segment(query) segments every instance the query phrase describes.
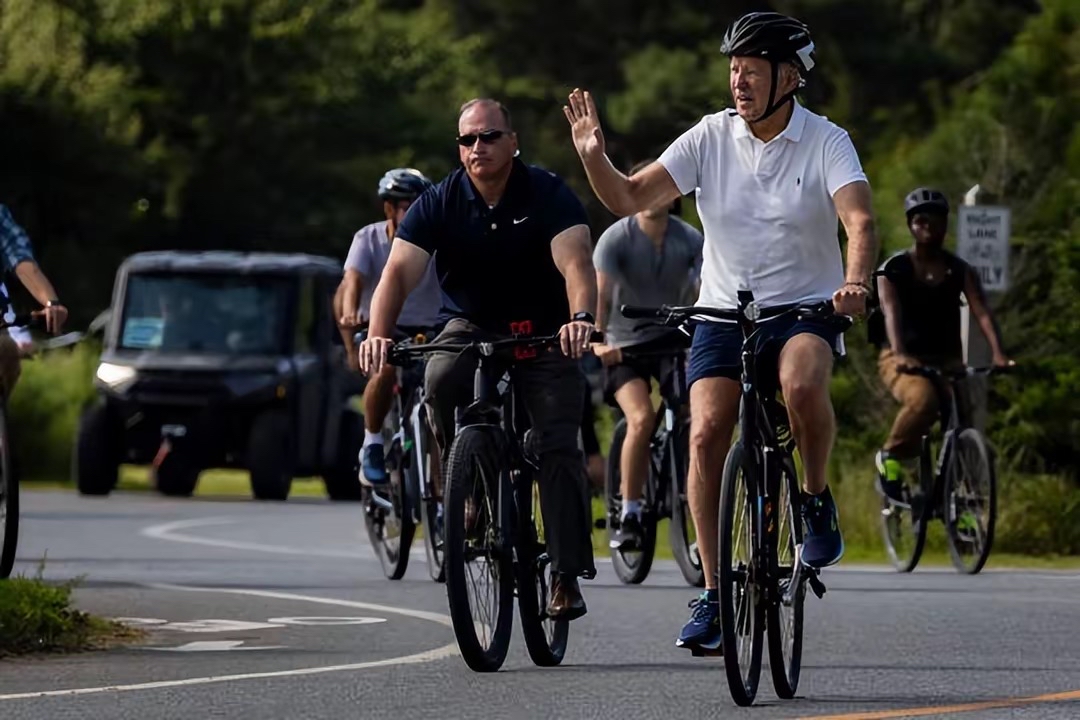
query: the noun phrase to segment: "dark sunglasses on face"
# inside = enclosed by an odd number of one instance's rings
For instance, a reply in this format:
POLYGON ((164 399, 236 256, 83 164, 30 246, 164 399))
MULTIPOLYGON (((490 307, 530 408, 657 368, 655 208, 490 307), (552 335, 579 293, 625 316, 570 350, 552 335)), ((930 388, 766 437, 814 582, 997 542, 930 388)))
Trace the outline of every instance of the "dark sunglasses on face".
POLYGON ((500 130, 488 130, 478 133, 472 133, 458 136, 457 139, 458 144, 464 147, 472 147, 478 139, 484 144, 491 145, 508 133, 500 130))

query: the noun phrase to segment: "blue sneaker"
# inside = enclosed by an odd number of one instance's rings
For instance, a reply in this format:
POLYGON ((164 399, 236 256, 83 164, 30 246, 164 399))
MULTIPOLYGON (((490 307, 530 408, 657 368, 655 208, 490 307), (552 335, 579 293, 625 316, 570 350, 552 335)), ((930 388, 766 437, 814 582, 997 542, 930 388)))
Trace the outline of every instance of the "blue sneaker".
POLYGON ((722 649, 722 638, 717 591, 713 590, 711 599, 709 591, 705 591, 697 598, 689 602, 689 606, 692 610, 689 621, 684 625, 678 638, 675 643, 677 647, 695 650, 705 650, 714 651, 722 649))
POLYGON ((802 516, 805 526, 805 536, 802 551, 802 561, 813 568, 820 568, 835 564, 840 560, 844 552, 844 543, 838 524, 838 512, 830 491, 827 487, 820 495, 803 494, 802 516))
POLYGON ((361 464, 362 470, 361 479, 371 485, 381 485, 386 483, 388 479, 385 466, 384 449, 382 444, 373 443, 364 447, 361 452, 361 464))

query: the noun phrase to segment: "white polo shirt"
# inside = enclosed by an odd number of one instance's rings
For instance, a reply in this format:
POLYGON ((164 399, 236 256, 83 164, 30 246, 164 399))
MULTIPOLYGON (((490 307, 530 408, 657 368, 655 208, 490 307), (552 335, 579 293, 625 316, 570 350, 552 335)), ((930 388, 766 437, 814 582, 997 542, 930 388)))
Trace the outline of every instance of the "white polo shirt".
POLYGON ((672 143, 659 159, 684 195, 696 189, 697 209, 705 232, 699 305, 727 308, 737 307, 737 290, 749 288, 761 306, 828 300, 845 280, 838 234, 838 219, 832 197, 843 186, 867 179, 848 133, 825 118, 807 110, 796 102, 789 124, 781 134, 766 143, 753 136, 744 120, 733 109, 706 116, 672 143))

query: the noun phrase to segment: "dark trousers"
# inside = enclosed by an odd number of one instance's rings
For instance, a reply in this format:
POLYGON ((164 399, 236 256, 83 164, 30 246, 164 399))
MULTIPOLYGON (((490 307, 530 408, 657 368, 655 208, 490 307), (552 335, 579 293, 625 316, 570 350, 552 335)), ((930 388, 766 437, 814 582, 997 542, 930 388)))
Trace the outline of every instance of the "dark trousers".
MULTIPOLYGON (((517 362, 511 369, 511 378, 528 414, 532 429, 529 445, 538 457, 540 468, 538 482, 547 545, 554 571, 576 576, 593 577, 595 573, 591 539, 592 513, 584 462, 578 443, 585 383, 578 361, 565 357, 557 347, 548 352, 542 351, 534 358, 517 362)), ((453 439, 455 407, 466 407, 473 400, 475 359, 450 353, 434 353, 428 357, 425 374, 425 389, 437 437, 445 460, 453 439)), ((453 319, 434 342, 460 342, 479 338, 492 339, 491 335, 462 319, 453 319)))

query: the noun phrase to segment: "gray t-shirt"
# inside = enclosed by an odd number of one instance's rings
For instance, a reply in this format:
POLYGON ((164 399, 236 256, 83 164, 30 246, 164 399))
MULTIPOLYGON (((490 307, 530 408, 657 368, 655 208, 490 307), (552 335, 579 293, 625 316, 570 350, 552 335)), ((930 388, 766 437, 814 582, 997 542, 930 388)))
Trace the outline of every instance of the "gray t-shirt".
MULTIPOLYGON (((374 290, 386 265, 391 250, 391 241, 387 234, 385 222, 376 222, 362 228, 355 234, 344 265, 344 269, 357 271, 364 278, 359 308, 361 315, 366 319, 370 318, 370 306, 374 290)), ((397 322, 399 326, 427 328, 437 325, 439 312, 443 302, 442 294, 435 271, 435 264, 429 260, 428 266, 420 283, 407 298, 397 322)))
POLYGON ((670 216, 664 239, 659 251, 653 242, 639 227, 634 216, 618 220, 602 234, 594 251, 594 267, 608 276, 611 282, 611 308, 606 329, 608 345, 624 347, 649 341, 668 333, 669 329, 661 327, 633 329, 643 321, 624 318, 618 308, 623 304, 657 306, 664 304, 692 304, 695 300, 694 294, 702 263, 703 235, 697 230, 676 216, 670 216))

